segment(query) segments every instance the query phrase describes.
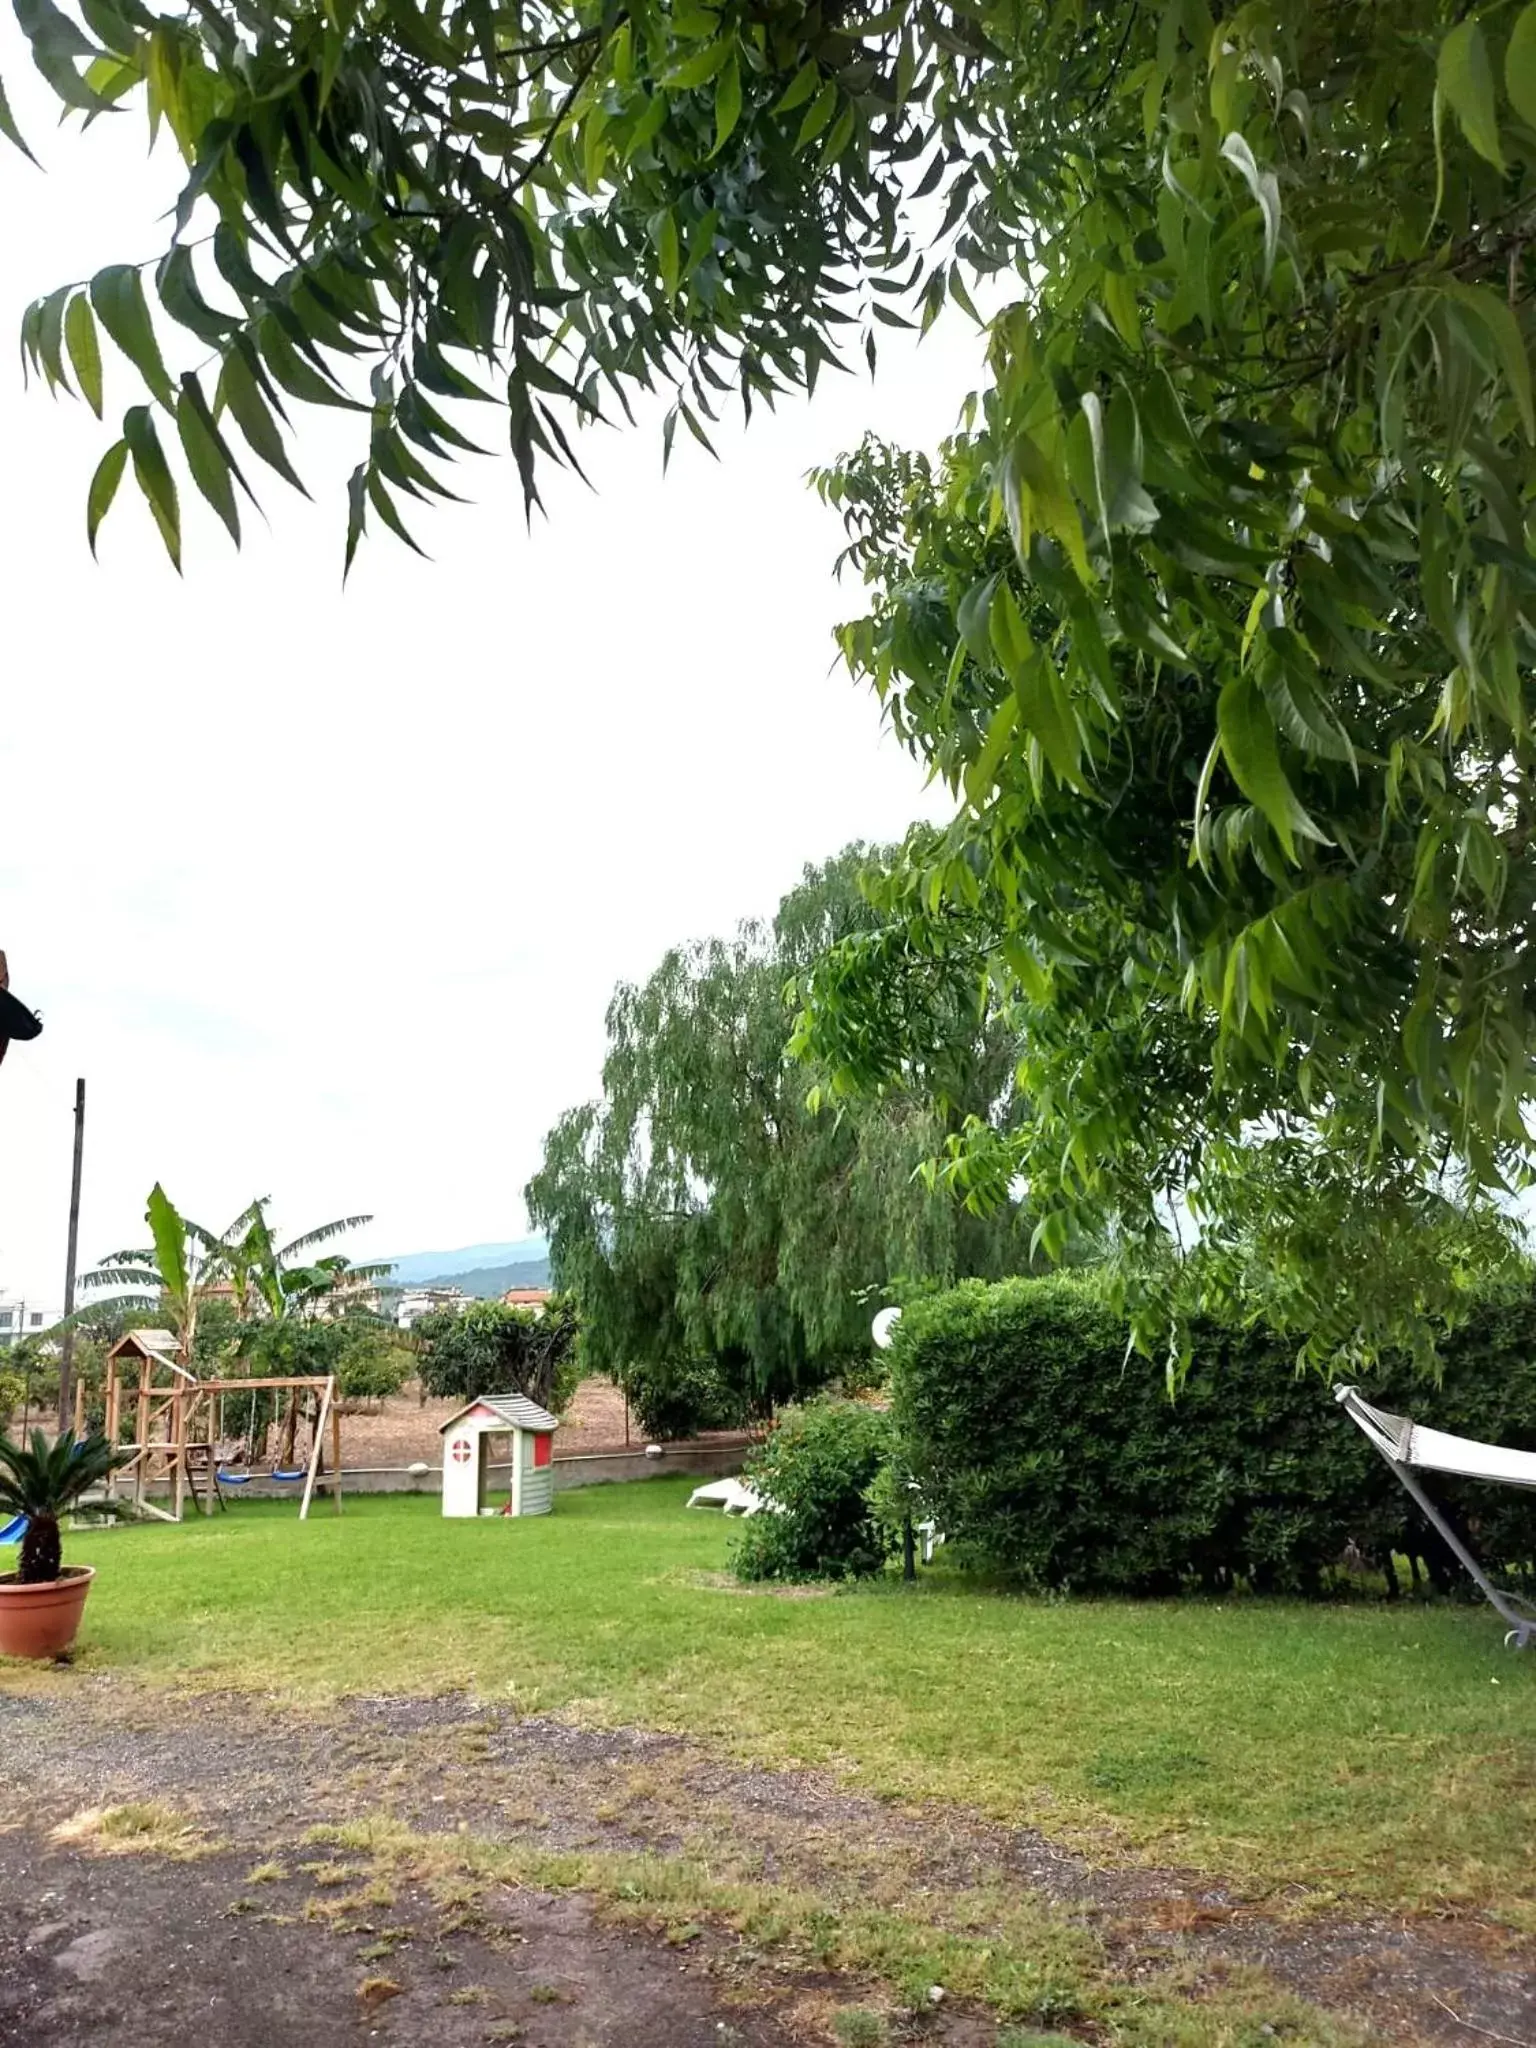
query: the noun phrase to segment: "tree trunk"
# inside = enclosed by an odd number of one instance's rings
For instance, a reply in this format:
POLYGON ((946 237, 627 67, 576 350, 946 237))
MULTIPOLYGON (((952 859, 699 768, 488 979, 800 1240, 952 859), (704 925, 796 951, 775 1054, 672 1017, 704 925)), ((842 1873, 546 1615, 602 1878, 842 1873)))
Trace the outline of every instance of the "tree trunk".
POLYGON ((295 1455, 295 1445, 299 1414, 299 1390, 293 1389, 284 1422, 279 1461, 282 1469, 292 1469, 295 1455))
POLYGON ((59 1577, 61 1565, 61 1539, 58 1521, 53 1515, 36 1515, 31 1518, 21 1544, 18 1577, 22 1583, 52 1582, 59 1577))

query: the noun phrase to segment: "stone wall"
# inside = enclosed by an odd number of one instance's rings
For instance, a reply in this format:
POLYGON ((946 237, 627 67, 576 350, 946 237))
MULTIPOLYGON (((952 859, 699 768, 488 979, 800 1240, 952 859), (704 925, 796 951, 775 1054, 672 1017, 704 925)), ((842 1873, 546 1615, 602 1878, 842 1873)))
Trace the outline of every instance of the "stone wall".
MULTIPOLYGON (((557 1456, 552 1463, 555 1493, 586 1486, 668 1476, 716 1477, 739 1472, 746 1452, 745 1444, 722 1445, 662 1446, 660 1456, 648 1456, 645 1450, 557 1456)), ((441 1493, 441 1466, 435 1463, 422 1472, 409 1467, 379 1467, 343 1470, 343 1496, 361 1493, 441 1493)), ((302 1484, 278 1484, 253 1478, 248 1484, 230 1490, 230 1498, 297 1498, 302 1495, 302 1484)), ((492 1463, 487 1468, 492 1491, 510 1491, 511 1462, 492 1463)), ((316 1485, 312 1514, 329 1508, 332 1493, 324 1477, 316 1485)))

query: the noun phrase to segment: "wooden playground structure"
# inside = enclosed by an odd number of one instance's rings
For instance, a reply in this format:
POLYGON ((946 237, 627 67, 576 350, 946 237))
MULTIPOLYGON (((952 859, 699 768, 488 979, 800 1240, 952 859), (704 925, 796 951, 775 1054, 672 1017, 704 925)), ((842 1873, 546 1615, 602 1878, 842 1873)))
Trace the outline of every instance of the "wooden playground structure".
MULTIPOLYGON (((211 1514, 222 1505, 221 1467, 230 1456, 220 1438, 225 1398, 250 1399, 260 1392, 289 1392, 288 1427, 291 1435, 302 1395, 313 1392, 318 1402, 308 1457, 301 1471, 273 1471, 273 1479, 304 1482, 298 1518, 306 1520, 316 1487, 330 1487, 336 1511, 341 1512, 341 1419, 334 1376, 287 1376, 200 1380, 177 1356, 176 1337, 163 1330, 129 1331, 111 1350, 106 1361, 104 1433, 123 1455, 106 1484, 107 1499, 152 1518, 179 1523, 188 1493, 203 1512, 211 1514), (329 1473, 319 1471, 328 1425, 331 1451, 329 1473)), ((224 1471, 224 1482, 246 1483, 243 1479, 224 1471)), ((247 1445, 243 1451, 247 1462, 256 1447, 247 1445)))

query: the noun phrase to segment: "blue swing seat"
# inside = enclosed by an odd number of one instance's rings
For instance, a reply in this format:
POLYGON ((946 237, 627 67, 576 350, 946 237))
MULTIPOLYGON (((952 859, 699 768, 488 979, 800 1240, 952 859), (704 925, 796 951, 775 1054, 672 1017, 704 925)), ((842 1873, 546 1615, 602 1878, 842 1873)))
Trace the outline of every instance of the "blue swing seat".
POLYGON ((299 1483, 307 1478, 307 1469, 287 1470, 275 1467, 266 1475, 257 1474, 250 1471, 234 1472, 219 1467, 216 1477, 220 1486, 245 1486, 255 1479, 264 1476, 274 1483, 299 1483))

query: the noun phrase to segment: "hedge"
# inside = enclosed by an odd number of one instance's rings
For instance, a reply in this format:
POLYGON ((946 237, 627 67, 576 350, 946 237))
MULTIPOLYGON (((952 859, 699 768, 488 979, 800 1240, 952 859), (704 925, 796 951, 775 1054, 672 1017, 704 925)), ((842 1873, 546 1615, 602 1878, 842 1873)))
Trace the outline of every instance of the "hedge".
MULTIPOLYGON (((1158 1594, 1236 1586, 1313 1595, 1326 1589, 1351 1553, 1382 1566, 1395 1551, 1422 1561, 1436 1586, 1462 1591, 1465 1577, 1320 1378, 1296 1373, 1293 1348, 1265 1332, 1205 1326, 1198 1331, 1192 1372, 1174 1400, 1160 1368, 1128 1350, 1125 1322, 1083 1281, 1055 1278, 966 1284, 906 1309, 891 1354, 892 1415, 900 1453, 947 1536, 988 1564, 1040 1587, 1158 1594)), ((1440 1385, 1402 1368, 1363 1387, 1377 1404, 1480 1439, 1536 1450, 1536 1298, 1486 1303, 1446 1341, 1440 1385)), ((1536 1574, 1536 1498, 1513 1490, 1436 1480, 1435 1494, 1495 1567, 1528 1578, 1536 1574)))
POLYGON ((864 1577, 880 1570, 891 1547, 891 1533, 876 1511, 870 1493, 889 1457, 891 1429, 887 1413, 857 1402, 825 1398, 785 1411, 765 1442, 755 1449, 746 1462, 747 1477, 774 1505, 745 1521, 731 1559, 738 1576, 747 1580, 793 1580, 864 1577))

